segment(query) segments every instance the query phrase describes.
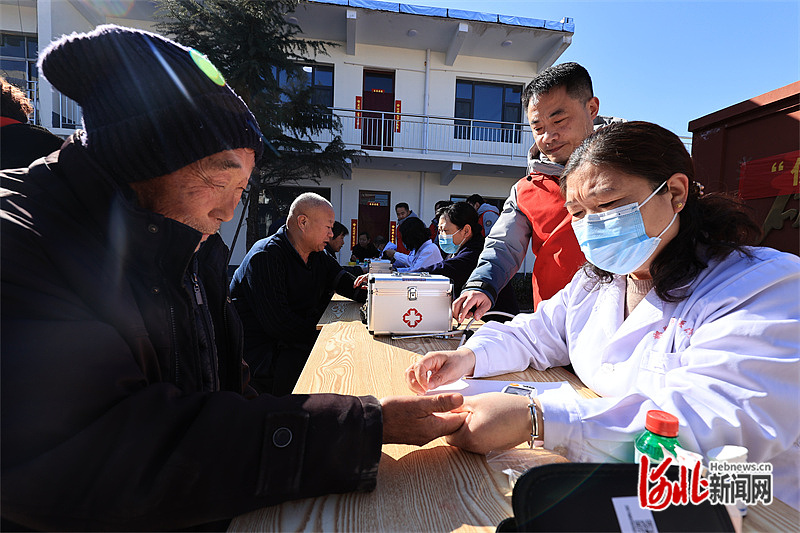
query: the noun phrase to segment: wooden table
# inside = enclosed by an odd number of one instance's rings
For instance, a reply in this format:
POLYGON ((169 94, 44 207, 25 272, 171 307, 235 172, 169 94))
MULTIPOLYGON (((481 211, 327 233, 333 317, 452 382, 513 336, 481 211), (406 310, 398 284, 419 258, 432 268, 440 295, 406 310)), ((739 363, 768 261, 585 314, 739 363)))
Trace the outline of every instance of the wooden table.
POLYGON ((342 322, 361 321, 360 312, 361 304, 338 294, 334 294, 323 315, 320 319, 317 325, 317 330, 321 330, 324 325, 336 322, 342 322))
MULTIPOLYGON (((229 526, 230 531, 493 531, 501 520, 512 515, 509 483, 506 475, 491 468, 484 456, 466 452, 447 445, 442 437, 422 447, 403 445, 383 445, 376 490, 369 493, 351 493, 292 501, 239 516, 229 526)), ((457 343, 451 340, 429 338, 397 340, 370 336, 363 324, 359 321, 329 323, 322 330, 294 392, 299 393, 330 392, 359 395, 371 394, 377 396, 410 394, 405 384, 403 371, 419 355, 431 350, 452 349, 457 343)), ((800 514, 781 502, 775 501, 771 507, 753 506, 744 521, 744 532, 797 530, 800 514)), ((532 370, 499 376, 495 379, 527 381, 567 381, 585 398, 597 397, 595 393, 586 387, 573 374, 557 367, 543 372, 532 370)), ((553 452, 541 450, 537 458, 549 463, 554 457, 553 452)))

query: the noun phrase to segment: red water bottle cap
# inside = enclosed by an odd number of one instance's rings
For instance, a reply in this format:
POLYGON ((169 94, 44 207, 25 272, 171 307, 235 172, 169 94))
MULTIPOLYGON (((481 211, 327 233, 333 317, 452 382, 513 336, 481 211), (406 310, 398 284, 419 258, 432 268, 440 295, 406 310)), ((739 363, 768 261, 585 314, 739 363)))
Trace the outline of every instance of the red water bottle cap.
POLYGON ((645 428, 649 431, 656 434, 667 437, 675 437, 678 435, 679 425, 679 421, 677 417, 667 412, 659 410, 651 410, 647 412, 645 428))

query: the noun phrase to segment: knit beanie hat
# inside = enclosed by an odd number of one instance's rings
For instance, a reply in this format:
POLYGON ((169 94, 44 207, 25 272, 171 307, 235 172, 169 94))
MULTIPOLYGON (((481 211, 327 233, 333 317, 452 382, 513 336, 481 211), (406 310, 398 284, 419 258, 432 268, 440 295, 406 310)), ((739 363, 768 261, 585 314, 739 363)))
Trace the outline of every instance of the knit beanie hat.
POLYGON ((220 151, 242 148, 254 149, 257 161, 263 152, 262 136, 255 118, 246 105, 225 82, 221 74, 208 59, 197 51, 150 32, 113 25, 103 25, 88 33, 73 33, 50 44, 40 56, 39 67, 42 74, 55 88, 79 104, 83 113, 84 144, 90 155, 120 183, 141 181, 167 174, 220 151))

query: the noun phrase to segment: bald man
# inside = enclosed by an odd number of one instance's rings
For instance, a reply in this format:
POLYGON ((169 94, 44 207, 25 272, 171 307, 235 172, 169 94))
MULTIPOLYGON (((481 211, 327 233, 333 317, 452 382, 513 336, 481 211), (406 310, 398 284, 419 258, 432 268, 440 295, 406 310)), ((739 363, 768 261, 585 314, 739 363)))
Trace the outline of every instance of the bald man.
POLYGON ((353 289, 354 278, 323 250, 332 237, 335 214, 330 202, 317 194, 303 193, 292 203, 286 224, 274 235, 256 242, 234 274, 230 287, 232 297, 244 327, 244 359, 250 366, 252 378, 251 385, 261 393, 268 393, 279 396, 290 394, 302 370, 318 334, 316 327, 334 292, 361 302, 366 300, 366 291, 353 289))

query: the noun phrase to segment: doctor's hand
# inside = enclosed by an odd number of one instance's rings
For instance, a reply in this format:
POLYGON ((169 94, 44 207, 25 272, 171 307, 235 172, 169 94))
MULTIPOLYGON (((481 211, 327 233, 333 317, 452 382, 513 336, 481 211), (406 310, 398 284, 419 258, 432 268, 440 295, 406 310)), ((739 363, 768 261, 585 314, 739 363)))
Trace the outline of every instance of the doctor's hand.
POLYGON ((366 287, 367 282, 368 278, 368 274, 363 274, 355 279, 355 281, 353 287, 356 288, 366 287))
POLYGON ((412 396, 392 396, 381 399, 383 426, 383 444, 412 444, 420 446, 438 437, 451 434, 462 426, 467 416, 466 412, 449 412, 460 407, 465 399, 461 394, 450 393, 424 397, 412 396))
POLYGON ((510 449, 530 439, 531 423, 528 397, 494 392, 466 397, 463 405, 455 411, 467 413, 466 421, 458 431, 446 437, 448 443, 468 451, 484 454, 493 450, 510 449))
POLYGON ((475 354, 465 346, 453 351, 445 351, 429 352, 424 356, 406 369, 407 384, 411 390, 420 394, 442 385, 453 382, 464 376, 472 373, 475 365, 475 354))
POLYGON ((460 324, 474 315, 475 320, 479 320, 485 313, 491 309, 492 303, 488 295, 479 291, 472 291, 468 290, 463 292, 452 304, 452 315, 460 324), (473 313, 473 306, 475 309, 473 313))

